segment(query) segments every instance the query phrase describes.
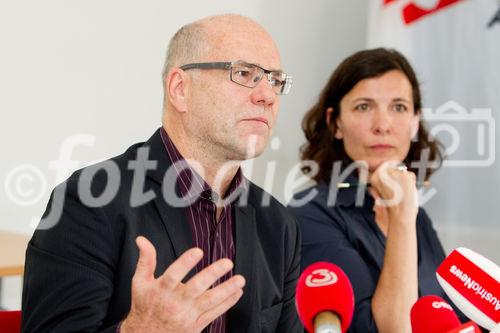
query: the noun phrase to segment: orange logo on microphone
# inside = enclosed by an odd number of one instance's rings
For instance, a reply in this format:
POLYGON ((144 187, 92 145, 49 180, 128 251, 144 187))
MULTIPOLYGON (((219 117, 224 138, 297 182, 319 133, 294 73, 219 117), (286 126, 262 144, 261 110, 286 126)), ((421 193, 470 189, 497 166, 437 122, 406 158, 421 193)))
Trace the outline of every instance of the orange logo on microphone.
POLYGON ((306 286, 311 287, 319 287, 336 284, 335 283, 339 280, 338 279, 337 275, 333 272, 327 269, 317 269, 307 276, 305 282, 306 286))

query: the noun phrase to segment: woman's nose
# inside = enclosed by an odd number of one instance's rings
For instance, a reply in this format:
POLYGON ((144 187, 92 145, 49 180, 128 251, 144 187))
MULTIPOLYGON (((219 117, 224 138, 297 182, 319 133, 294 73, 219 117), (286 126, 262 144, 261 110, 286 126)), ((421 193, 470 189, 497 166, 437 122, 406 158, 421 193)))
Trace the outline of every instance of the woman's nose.
POLYGON ((386 134, 390 132, 391 124, 391 118, 387 111, 381 110, 376 110, 374 113, 372 127, 374 133, 379 134, 386 134))

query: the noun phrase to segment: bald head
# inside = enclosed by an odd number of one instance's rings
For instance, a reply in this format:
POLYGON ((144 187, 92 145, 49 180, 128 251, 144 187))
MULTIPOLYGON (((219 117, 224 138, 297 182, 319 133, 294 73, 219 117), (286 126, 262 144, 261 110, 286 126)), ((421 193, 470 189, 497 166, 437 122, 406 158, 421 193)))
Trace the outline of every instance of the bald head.
POLYGON ((235 37, 245 38, 245 35, 254 37, 259 36, 270 43, 273 48, 277 49, 271 37, 264 28, 250 18, 235 14, 224 14, 204 18, 184 26, 175 33, 170 42, 168 48, 162 76, 164 80, 171 68, 180 66, 187 63, 209 61, 221 61, 229 59, 210 59, 220 55, 226 48, 230 48, 235 37))
POLYGON ((200 21, 196 21, 180 28, 171 39, 167 50, 167 54, 162 74, 163 80, 165 78, 171 68, 180 66, 185 63, 193 62, 204 53, 208 52, 208 43, 207 38, 208 36, 203 26, 200 21))

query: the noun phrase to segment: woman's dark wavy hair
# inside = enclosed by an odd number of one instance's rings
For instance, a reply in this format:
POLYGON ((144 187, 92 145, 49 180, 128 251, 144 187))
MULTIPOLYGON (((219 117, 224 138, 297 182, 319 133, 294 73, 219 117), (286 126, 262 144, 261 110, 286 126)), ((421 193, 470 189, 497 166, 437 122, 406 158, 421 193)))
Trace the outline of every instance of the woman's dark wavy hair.
MULTIPOLYGON (((422 103, 419 85, 415 72, 405 57, 395 49, 377 48, 357 52, 344 60, 336 69, 331 76, 327 84, 323 89, 316 104, 306 113, 302 121, 302 126, 307 142, 300 148, 300 156, 302 161, 311 160, 319 164, 319 172, 311 177, 318 182, 330 182, 333 162, 342 161, 342 168, 347 167, 352 161, 344 150, 343 141, 335 138, 333 134, 337 131, 336 121, 340 114, 340 101, 358 82, 364 79, 378 77, 391 70, 398 70, 405 74, 412 86, 414 109, 416 114, 421 114, 422 103), (329 127, 326 121, 326 111, 329 106, 333 108, 329 127)), ((404 162, 410 171, 417 172, 416 168, 411 168, 411 162, 421 160, 422 152, 428 149, 428 160, 441 166, 443 156, 441 143, 430 137, 420 118, 419 128, 416 140, 412 141, 408 154, 404 162)), ((427 180, 437 168, 426 168, 425 180, 427 180)), ((307 174, 312 170, 305 165, 301 170, 307 174)))

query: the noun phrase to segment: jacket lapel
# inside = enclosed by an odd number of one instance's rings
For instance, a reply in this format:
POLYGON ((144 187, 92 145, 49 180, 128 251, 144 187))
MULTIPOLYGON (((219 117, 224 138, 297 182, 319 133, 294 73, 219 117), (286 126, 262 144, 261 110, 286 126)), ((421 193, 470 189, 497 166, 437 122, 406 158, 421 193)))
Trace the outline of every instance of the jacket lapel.
MULTIPOLYGON (((162 190, 162 186, 175 186, 176 181, 171 184, 164 184, 164 178, 171 165, 171 161, 169 159, 160 135, 160 128, 155 133, 143 146, 149 147, 149 153, 148 158, 153 161, 157 162, 156 168, 151 169, 147 169, 147 177, 156 183, 154 203, 157 209, 172 245, 174 252, 176 258, 193 246, 193 242, 190 228, 187 219, 184 207, 176 207, 169 205, 162 190)), ((195 272, 193 268, 187 276, 185 280, 191 278, 195 272)), ((178 197, 180 197, 179 189, 176 187, 174 190, 178 197)))
MULTIPOLYGON (((176 259, 187 250, 194 246, 191 233, 184 208, 174 207, 167 204, 159 190, 159 193, 154 201, 173 248, 176 259)), ((195 270, 192 270, 187 276, 187 280, 193 275, 195 270)))
POLYGON ((236 331, 237 328, 246 327, 250 327, 252 322, 252 314, 255 313, 254 300, 254 295, 256 291, 252 286, 255 286, 254 277, 254 268, 255 243, 257 239, 256 221, 254 208, 247 204, 244 208, 235 203, 234 213, 235 211, 235 244, 236 248, 234 274, 240 274, 245 278, 246 282, 244 289, 243 295, 235 306, 230 309, 228 317, 229 327, 230 332, 236 331))

